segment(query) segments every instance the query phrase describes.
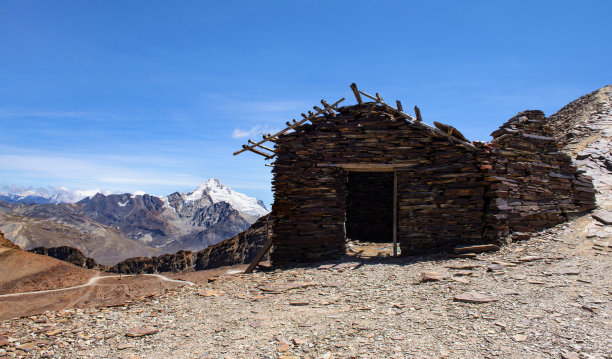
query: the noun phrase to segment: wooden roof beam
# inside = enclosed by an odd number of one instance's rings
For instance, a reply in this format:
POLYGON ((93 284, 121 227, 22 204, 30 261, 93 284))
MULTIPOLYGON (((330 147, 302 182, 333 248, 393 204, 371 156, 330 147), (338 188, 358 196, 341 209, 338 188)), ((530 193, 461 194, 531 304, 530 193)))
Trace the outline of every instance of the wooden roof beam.
MULTIPOLYGON (((237 155, 248 150, 252 150, 253 148, 262 144, 269 140, 273 139, 302 124, 307 121, 315 118, 319 115, 325 113, 323 109, 314 113, 309 110, 309 115, 301 114, 304 118, 293 125, 286 128, 280 131, 273 135, 264 136, 264 139, 249 146, 243 144, 243 149, 240 150, 233 153, 233 155, 237 155)), ((339 103, 340 103, 346 99, 342 98, 329 106, 334 109, 335 109, 339 103)))

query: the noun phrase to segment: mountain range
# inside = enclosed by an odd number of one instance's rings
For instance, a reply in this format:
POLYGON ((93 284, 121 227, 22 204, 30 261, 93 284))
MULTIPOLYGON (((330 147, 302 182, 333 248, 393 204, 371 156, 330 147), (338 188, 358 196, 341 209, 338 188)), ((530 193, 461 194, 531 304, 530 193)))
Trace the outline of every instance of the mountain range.
POLYGON ((43 187, 36 188, 28 187, 21 187, 13 185, 5 185, 0 188, 0 201, 17 204, 18 203, 35 204, 54 203, 52 204, 67 203, 75 203, 87 197, 93 196, 97 193, 102 193, 107 195, 112 193, 109 191, 102 191, 98 189, 88 190, 72 190, 62 186, 58 187, 49 186, 45 188, 43 187))
POLYGON ((75 203, 55 203, 59 198, 46 197, 48 202, 23 203, 26 197, 21 197, 0 203, 0 230, 14 243, 23 248, 70 246, 78 249, 88 256, 103 264, 114 264, 127 258, 139 256, 152 256, 184 250, 197 251, 231 237, 245 230, 260 217, 270 212, 261 201, 233 190, 216 179, 212 179, 187 194, 176 192, 164 197, 158 197, 147 194, 105 194, 99 193, 86 197, 75 203))

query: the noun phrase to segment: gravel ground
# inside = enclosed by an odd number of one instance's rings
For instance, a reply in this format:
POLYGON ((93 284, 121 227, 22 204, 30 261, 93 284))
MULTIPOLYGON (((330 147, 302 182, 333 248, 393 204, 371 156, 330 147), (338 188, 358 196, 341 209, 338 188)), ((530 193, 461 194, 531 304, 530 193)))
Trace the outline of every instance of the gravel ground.
POLYGON ((537 234, 528 240, 510 244, 498 252, 481 254, 473 258, 412 257, 408 258, 376 258, 357 262, 353 259, 336 263, 263 272, 220 276, 193 286, 185 286, 120 307, 67 310, 0 322, 0 356, 127 358, 565 358, 612 358, 612 278, 612 227, 601 225, 588 216, 537 234), (484 303, 458 302, 466 292, 468 300, 480 300, 484 303), (426 274, 434 281, 422 282, 423 271, 434 272, 426 274))

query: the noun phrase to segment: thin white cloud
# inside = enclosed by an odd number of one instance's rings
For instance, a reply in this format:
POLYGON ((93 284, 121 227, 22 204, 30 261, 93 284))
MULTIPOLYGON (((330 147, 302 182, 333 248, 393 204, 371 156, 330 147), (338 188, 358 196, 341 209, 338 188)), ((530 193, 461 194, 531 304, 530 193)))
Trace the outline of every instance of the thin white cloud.
POLYGON ((276 133, 278 130, 258 125, 246 130, 237 128, 232 131, 232 138, 236 139, 260 137, 264 134, 276 133))

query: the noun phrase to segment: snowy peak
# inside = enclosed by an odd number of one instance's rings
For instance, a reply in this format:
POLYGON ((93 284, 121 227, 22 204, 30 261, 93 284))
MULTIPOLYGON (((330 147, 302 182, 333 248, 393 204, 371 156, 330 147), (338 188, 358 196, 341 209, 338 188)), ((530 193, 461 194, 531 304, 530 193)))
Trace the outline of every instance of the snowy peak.
POLYGON ((75 203, 85 198, 94 196, 97 193, 111 194, 108 191, 104 192, 98 189, 88 190, 71 190, 65 187, 54 187, 50 186, 46 188, 33 188, 31 187, 27 188, 12 185, 8 186, 3 186, 0 195, 0 200, 11 203, 43 204, 48 203, 54 204, 65 203, 75 203))
POLYGON ((269 211, 261 201, 257 199, 233 190, 228 186, 223 185, 218 179, 209 179, 207 182, 201 185, 196 189, 183 196, 183 199, 188 202, 200 200, 203 196, 207 195, 213 203, 225 202, 231 205, 234 209, 252 216, 260 217, 267 214, 269 211))

